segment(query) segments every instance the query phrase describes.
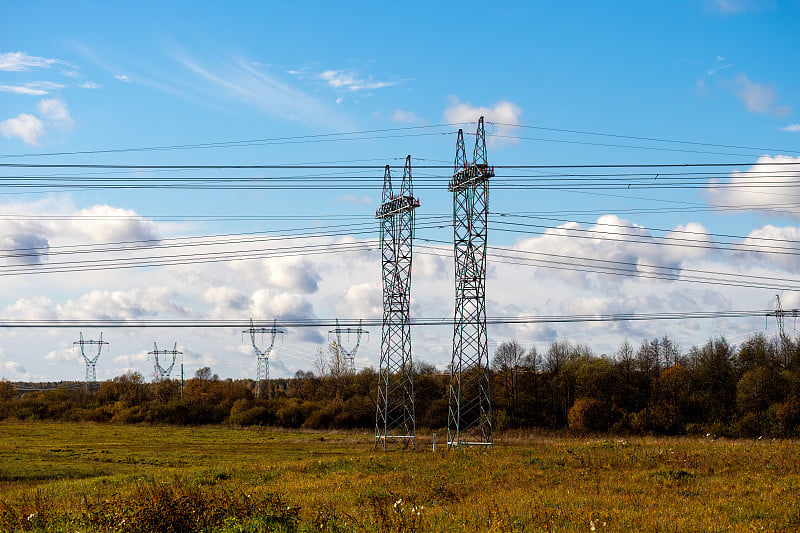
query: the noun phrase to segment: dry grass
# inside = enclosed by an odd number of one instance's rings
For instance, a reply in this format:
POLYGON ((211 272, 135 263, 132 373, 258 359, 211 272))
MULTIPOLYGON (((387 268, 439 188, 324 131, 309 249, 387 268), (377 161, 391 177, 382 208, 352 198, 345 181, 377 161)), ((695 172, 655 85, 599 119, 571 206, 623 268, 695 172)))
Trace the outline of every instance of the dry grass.
POLYGON ((0 435, 0 530, 79 531, 718 531, 797 531, 800 527, 800 451, 796 441, 734 441, 707 439, 581 439, 549 434, 516 433, 500 437, 493 451, 468 450, 431 453, 429 443, 421 439, 419 451, 374 452, 369 434, 307 433, 253 430, 28 423, 2 423, 0 435))

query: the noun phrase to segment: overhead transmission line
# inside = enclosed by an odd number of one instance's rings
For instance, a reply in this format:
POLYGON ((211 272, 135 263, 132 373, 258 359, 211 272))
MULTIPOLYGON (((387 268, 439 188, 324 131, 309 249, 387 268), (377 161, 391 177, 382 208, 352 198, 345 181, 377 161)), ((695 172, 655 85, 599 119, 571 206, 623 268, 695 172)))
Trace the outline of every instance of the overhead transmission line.
MULTIPOLYGON (((419 136, 421 131, 448 128, 446 132, 428 132, 421 135, 455 135, 455 128, 472 122, 442 123, 430 125, 411 126, 319 134, 257 138, 210 142, 115 148, 71 151, 15 154, 0 154, 0 158, 22 158, 127 153, 232 148, 274 145, 347 141, 419 136)), ((798 149, 757 147, 753 146, 713 143, 621 134, 499 122, 487 122, 489 126, 532 130, 552 133, 598 137, 695 147, 718 148, 749 151, 768 152, 797 153, 798 149)), ((593 145, 615 147, 723 155, 744 155, 698 150, 679 149, 661 146, 623 145, 557 138, 533 138, 509 135, 501 135, 496 132, 490 132, 490 137, 574 144, 593 145)))
MULTIPOLYGON (((729 318, 741 318, 773 316, 774 310, 732 310, 730 311, 697 311, 650 313, 583 314, 579 315, 503 316, 487 317, 487 324, 528 324, 594 322, 647 321, 729 318)), ((238 329, 249 326, 249 322, 244 320, 153 319, 147 320, 107 319, 17 320, 0 318, 0 327, 11 328, 74 328, 78 327, 113 328, 221 328, 238 329)), ((306 318, 277 320, 267 324, 283 328, 296 328, 307 327, 318 328, 335 326, 335 318, 306 318)), ((429 317, 410 318, 411 326, 453 326, 453 318, 429 317)), ((359 323, 367 327, 376 327, 381 325, 381 318, 340 319, 339 322, 342 327, 357 327, 359 323)))

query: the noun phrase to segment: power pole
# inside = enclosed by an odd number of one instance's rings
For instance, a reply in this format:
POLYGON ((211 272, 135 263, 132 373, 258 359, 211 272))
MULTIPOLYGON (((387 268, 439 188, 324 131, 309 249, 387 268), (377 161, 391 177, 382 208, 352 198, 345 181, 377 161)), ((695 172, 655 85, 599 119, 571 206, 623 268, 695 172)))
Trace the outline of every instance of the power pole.
POLYGON ((464 445, 493 445, 493 436, 485 303, 486 257, 489 192, 489 179, 494 176, 494 169, 487 164, 484 118, 479 118, 472 164, 467 162, 462 129, 458 131, 453 178, 447 186, 453 194, 454 254, 455 264, 455 303, 454 330, 449 392, 448 425, 448 449, 464 445))
POLYGON ((261 384, 263 380, 267 386, 268 394, 271 397, 269 386, 269 359, 275 343, 276 336, 279 334, 283 335, 285 331, 276 327, 276 321, 275 319, 271 328, 256 328, 251 317, 250 322, 250 328, 241 333, 250 333, 251 343, 257 358, 256 392, 256 397, 261 397, 261 384), (256 343, 256 334, 271 334, 271 340, 269 346, 263 350, 259 349, 256 343))
POLYGON ((775 315, 779 331, 779 350, 783 360, 784 368, 788 367, 790 356, 791 343, 786 335, 784 325, 784 317, 787 315, 792 316, 796 319, 798 315, 798 309, 784 310, 782 307, 780 296, 776 293, 776 308, 773 314, 775 315))
POLYGON ((91 392, 94 390, 96 383, 96 364, 103 346, 110 343, 103 341, 102 332, 101 332, 99 341, 91 340, 84 340, 82 333, 80 331, 80 340, 73 343, 73 346, 78 345, 86 365, 86 372, 85 383, 87 392, 91 392), (97 346, 97 353, 92 358, 85 353, 85 346, 97 346))
POLYGON ((368 331, 362 328, 362 322, 360 319, 358 328, 350 328, 352 327, 342 328, 339 325, 338 317, 336 320, 336 328, 329 331, 329 341, 331 334, 335 334, 337 347, 340 352, 348 371, 354 374, 355 372, 355 366, 354 359, 360 345, 362 334, 365 333, 368 335, 368 331), (347 333, 347 337, 349 341, 351 333, 356 335, 356 341, 355 345, 351 350, 347 350, 343 347, 342 340, 342 333, 347 333))
POLYGON ((385 167, 382 202, 375 216, 380 220, 381 232, 383 303, 382 336, 376 416, 375 449, 379 446, 385 451, 389 441, 401 443, 405 449, 410 445, 416 450, 416 433, 409 309, 410 305, 410 286, 412 266, 412 245, 414 225, 414 210, 421 204, 413 195, 410 154, 405 161, 403 177, 399 196, 393 193, 389 165, 385 167))
POLYGON ((154 349, 152 352, 148 352, 148 355, 153 355, 154 359, 154 376, 157 382, 169 380, 171 372, 175 364, 177 355, 183 355, 183 352, 177 351, 177 341, 174 345, 173 350, 159 350, 155 341, 154 342, 154 349), (159 359, 160 356, 171 356, 171 363, 165 368, 161 366, 159 359))

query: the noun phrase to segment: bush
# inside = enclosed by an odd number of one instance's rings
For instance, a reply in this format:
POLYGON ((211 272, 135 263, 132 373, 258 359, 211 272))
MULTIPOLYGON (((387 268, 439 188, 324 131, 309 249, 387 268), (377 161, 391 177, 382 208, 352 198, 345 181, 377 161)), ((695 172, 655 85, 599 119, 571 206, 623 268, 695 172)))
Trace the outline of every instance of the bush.
POLYGON ((609 427, 609 410, 606 404, 599 400, 591 398, 580 398, 574 402, 568 413, 568 418, 569 428, 574 431, 582 432, 607 431, 609 427))

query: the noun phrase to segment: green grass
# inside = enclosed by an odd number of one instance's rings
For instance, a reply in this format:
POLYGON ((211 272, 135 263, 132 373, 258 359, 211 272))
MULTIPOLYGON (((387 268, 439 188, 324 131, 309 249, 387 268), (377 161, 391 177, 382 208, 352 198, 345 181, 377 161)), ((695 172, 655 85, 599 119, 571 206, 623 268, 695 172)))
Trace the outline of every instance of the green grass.
POLYGON ((281 432, 276 430, 29 423, 0 423, 0 531, 206 531, 229 532, 272 531, 592 531, 685 531, 797 531, 800 527, 800 449, 796 441, 737 441, 702 439, 586 439, 523 434, 499 436, 494 450, 431 451, 429 441, 420 441, 419 451, 375 452, 370 434, 281 432))

